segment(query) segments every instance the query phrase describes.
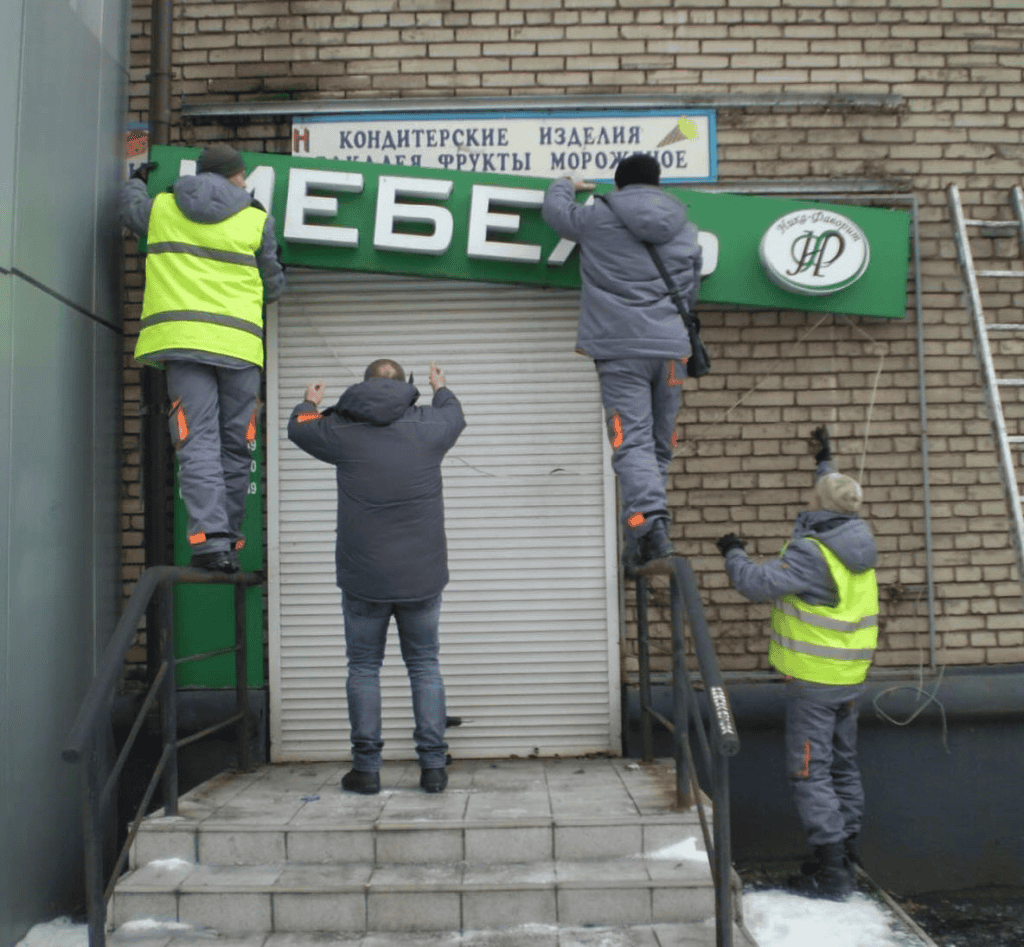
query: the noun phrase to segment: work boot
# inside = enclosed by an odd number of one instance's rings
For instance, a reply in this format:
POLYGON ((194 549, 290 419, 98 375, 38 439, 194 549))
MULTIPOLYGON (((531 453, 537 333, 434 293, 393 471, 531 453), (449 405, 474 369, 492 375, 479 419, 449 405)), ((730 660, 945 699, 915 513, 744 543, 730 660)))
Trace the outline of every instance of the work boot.
POLYGON ((233 550, 224 550, 212 552, 193 554, 191 558, 190 565, 195 568, 199 568, 231 575, 239 571, 238 559, 233 550))
POLYGON ((812 858, 801 866, 801 874, 791 877, 787 883, 788 887, 796 893, 813 898, 843 901, 853 892, 854 880, 843 842, 836 842, 815 847, 812 858))
POLYGON ((655 521, 651 528, 639 541, 640 558, 635 570, 642 575, 650 575, 658 573, 667 573, 671 571, 672 565, 671 559, 676 553, 675 549, 667 534, 667 524, 661 519, 655 521))
POLYGON ((847 860, 850 864, 852 873, 856 876, 856 866, 861 865, 860 858, 856 848, 858 834, 854 833, 846 838, 843 843, 847 860))
POLYGON ((344 775, 341 781, 342 790, 355 793, 370 795, 380 793, 380 777, 378 772, 370 772, 353 769, 344 775))
POLYGON ((447 785, 447 776, 445 767, 437 768, 426 768, 421 771, 420 785, 424 792, 433 794, 443 792, 447 785))
POLYGON ((641 563, 640 541, 632 539, 627 539, 622 554, 622 566, 625 577, 630 578, 635 578, 638 574, 638 569, 641 563))

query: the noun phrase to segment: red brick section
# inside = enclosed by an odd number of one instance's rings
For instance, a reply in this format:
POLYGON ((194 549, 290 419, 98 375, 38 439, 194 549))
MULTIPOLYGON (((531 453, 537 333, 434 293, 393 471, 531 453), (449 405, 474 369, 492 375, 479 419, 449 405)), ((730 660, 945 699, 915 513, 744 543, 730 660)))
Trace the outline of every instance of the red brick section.
MULTIPOLYGON (((1006 536, 1005 511, 973 357, 946 204, 945 186, 957 182, 971 217, 1008 218, 1008 190, 1021 181, 1024 80, 1024 6, 1009 0, 816 0, 714 0, 681 8, 670 0, 200 0, 176 4, 173 43, 173 137, 185 144, 227 139, 243 150, 287 152, 288 120, 186 121, 180 103, 286 99, 402 99, 485 96, 673 96, 749 94, 780 97, 779 103, 718 110, 721 182, 842 178, 880 180, 919 199, 939 661, 950 665, 1024 663, 1024 626, 1015 560, 1006 536), (899 107, 798 106, 792 94, 876 93, 903 97, 899 107)), ((921 448, 915 318, 894 322, 769 311, 737 311, 708 307, 702 314, 715 371, 685 388, 670 486, 675 541, 697 570, 725 670, 765 670, 767 605, 749 605, 729 588, 713 539, 737 531, 756 555, 776 554, 811 482, 803 439, 816 424, 829 424, 843 470, 862 477, 871 521, 881 549, 882 642, 877 665, 915 667, 928 657, 921 448)), ((138 575, 143 524, 138 491, 138 373, 130 355, 140 296, 139 260, 128 253, 123 508, 126 594, 138 575)), ((149 3, 132 3, 129 119, 145 121, 148 104, 149 3)), ((668 668, 666 591, 655 588, 656 670, 668 668)), ((974 249, 982 257, 1014 252, 1010 242, 981 239, 974 249)), ((629 598, 625 670, 636 668, 634 618, 629 598)), ((1020 309, 1020 289, 1007 286, 995 308, 1020 309)), ((1005 412, 1020 417, 1024 406, 1012 391, 1005 412)))

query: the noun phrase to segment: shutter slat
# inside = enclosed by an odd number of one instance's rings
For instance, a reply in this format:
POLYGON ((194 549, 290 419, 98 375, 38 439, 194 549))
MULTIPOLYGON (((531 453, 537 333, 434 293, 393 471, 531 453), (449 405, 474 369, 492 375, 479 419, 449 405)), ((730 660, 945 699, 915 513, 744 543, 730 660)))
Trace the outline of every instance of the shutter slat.
MULTIPOLYGON (((287 420, 308 384, 320 379, 328 386, 325 404, 332 404, 374 358, 390 356, 414 372, 421 404, 430 404, 427 367, 433 359, 443 368, 467 415, 467 427, 443 464, 451 584, 445 589, 441 620, 441 659, 449 712, 466 722, 446 735, 454 756, 475 757, 617 750, 618 715, 617 616, 607 580, 615 565, 604 425, 596 376, 590 361, 573 354, 579 294, 513 286, 302 270, 289 273, 289 290, 277 304, 274 352, 268 363, 275 394, 274 468, 268 470, 278 526, 271 616, 273 757, 278 761, 349 758, 341 597, 334 575, 336 487, 333 469, 302 453, 286 439, 287 420)), ((392 623, 381 678, 386 758, 414 758, 409 686, 392 623)))

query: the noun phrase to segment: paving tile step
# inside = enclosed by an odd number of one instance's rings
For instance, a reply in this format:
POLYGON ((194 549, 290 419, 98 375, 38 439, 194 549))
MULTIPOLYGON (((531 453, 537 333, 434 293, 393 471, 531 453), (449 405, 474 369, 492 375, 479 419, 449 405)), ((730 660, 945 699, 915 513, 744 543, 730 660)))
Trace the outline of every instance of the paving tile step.
MULTIPOLYGON (((212 943, 219 947, 372 947, 715 947, 715 929, 713 920, 697 922, 618 926, 562 926, 528 923, 501 930, 468 930, 461 932, 374 932, 365 934, 277 933, 224 934, 210 930, 171 926, 148 922, 114 931, 107 939, 111 947, 209 947, 212 943)), ((735 947, 758 947, 739 927, 734 927, 735 947)))
POLYGON ((648 816, 630 820, 601 818, 525 819, 518 821, 438 820, 398 823, 340 824, 259 826, 215 818, 195 825, 174 817, 147 819, 133 844, 130 866, 138 867, 157 860, 177 858, 213 865, 239 865, 281 862, 314 863, 426 863, 454 861, 489 863, 561 859, 576 860, 625 857, 638 854, 651 854, 692 840, 703 849, 701 829, 689 813, 680 816, 648 816))
POLYGON ((634 858, 583 862, 551 861, 519 864, 479 865, 460 863, 429 865, 305 865, 283 864, 233 867, 158 862, 129 873, 116 886, 111 915, 115 928, 142 918, 214 927, 224 933, 337 931, 361 933, 369 931, 445 931, 514 927, 524 919, 552 925, 637 924, 704 920, 714 915, 714 895, 707 862, 702 860, 634 858))

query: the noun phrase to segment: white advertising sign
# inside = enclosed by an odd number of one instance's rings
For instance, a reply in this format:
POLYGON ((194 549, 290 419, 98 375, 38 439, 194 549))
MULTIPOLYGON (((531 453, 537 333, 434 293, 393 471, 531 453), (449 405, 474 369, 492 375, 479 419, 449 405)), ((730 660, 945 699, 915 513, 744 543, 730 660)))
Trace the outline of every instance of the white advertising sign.
POLYGON ((865 273, 870 259, 870 245, 862 229, 850 218, 830 210, 808 207, 787 214, 773 222, 763 235, 759 247, 761 263, 769 278, 782 289, 802 295, 822 296, 833 294, 849 287, 865 273))
POLYGON ((556 177, 568 174, 591 181, 612 181, 619 161, 636 152, 650 153, 661 162, 663 183, 711 182, 717 180, 715 113, 711 111, 658 109, 637 111, 510 112, 430 113, 359 113, 350 115, 297 117, 293 122, 292 155, 458 171, 556 177))

